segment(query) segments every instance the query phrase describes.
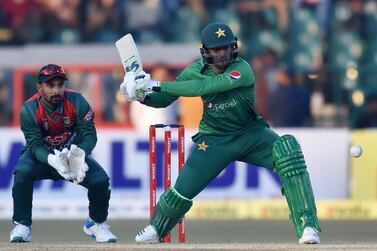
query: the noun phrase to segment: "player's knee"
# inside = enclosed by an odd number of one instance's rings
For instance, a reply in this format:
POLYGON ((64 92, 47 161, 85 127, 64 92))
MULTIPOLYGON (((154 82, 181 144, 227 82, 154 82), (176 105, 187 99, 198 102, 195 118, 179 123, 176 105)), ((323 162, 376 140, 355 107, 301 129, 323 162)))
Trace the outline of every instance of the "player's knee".
POLYGON ((14 176, 15 183, 29 182, 34 180, 34 173, 32 167, 28 165, 18 165, 15 170, 14 173, 15 178, 14 176))
POLYGON ((103 175, 97 177, 90 182, 92 184, 90 185, 92 188, 99 189, 105 189, 109 187, 110 186, 109 179, 108 175, 107 174, 103 174, 103 175))
POLYGON ((306 169, 304 157, 302 152, 301 147, 294 136, 290 135, 285 135, 278 138, 275 142, 273 146, 273 158, 275 165, 275 170, 279 175, 283 175, 289 172, 289 175, 293 175, 292 171, 302 169, 306 169))

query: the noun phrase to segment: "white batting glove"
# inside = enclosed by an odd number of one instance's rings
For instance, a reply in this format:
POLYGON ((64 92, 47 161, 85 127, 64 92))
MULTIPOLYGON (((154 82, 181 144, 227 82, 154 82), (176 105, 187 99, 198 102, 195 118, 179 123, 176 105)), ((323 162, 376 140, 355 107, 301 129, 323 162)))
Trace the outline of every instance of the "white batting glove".
POLYGON ((58 173, 66 180, 71 180, 69 181, 75 180, 75 174, 71 172, 68 162, 67 158, 68 150, 69 149, 65 148, 61 151, 54 149, 54 154, 49 154, 48 157, 48 164, 58 171, 58 173))
POLYGON ((124 79, 121 85, 120 86, 120 90, 123 96, 130 102, 136 100, 136 84, 135 77, 136 77, 135 73, 130 71, 125 74, 124 79))
POLYGON ((76 180, 75 178, 74 183, 79 183, 83 181, 86 175, 86 172, 89 168, 85 161, 85 151, 73 144, 72 144, 67 156, 68 161, 71 171, 75 174, 76 180))
POLYGON ((76 179, 75 178, 74 183, 81 183, 84 179, 89 168, 85 161, 85 151, 82 149, 73 144, 72 144, 68 153, 67 156, 68 161, 70 169, 75 175, 76 179))
POLYGON ((139 73, 138 77, 136 79, 136 93, 141 90, 143 90, 147 92, 149 92, 153 91, 153 87, 160 87, 160 81, 156 81, 151 79, 150 76, 150 74, 145 74, 144 77, 139 73))

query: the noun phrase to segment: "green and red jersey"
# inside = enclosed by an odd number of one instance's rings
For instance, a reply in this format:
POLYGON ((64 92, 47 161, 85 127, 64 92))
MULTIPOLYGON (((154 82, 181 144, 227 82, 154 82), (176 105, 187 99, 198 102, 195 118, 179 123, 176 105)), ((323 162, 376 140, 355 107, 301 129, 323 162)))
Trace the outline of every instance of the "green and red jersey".
POLYGON ((166 107, 176 100, 180 96, 193 97, 200 96, 203 103, 203 115, 199 127, 199 132, 209 134, 220 134, 237 133, 257 123, 265 123, 261 116, 257 115, 255 111, 255 78, 254 73, 249 64, 244 60, 239 58, 229 66, 225 72, 217 74, 209 67, 203 72, 201 72, 204 66, 203 60, 199 60, 188 66, 183 71, 177 78, 175 82, 161 82, 161 92, 153 92, 145 104, 154 107, 166 107))
POLYGON ((96 130, 94 124, 94 112, 85 98, 78 92, 70 90, 65 90, 62 103, 56 108, 52 109, 45 104, 40 93, 34 95, 23 104, 20 115, 21 129, 26 140, 26 149, 31 151, 37 160, 47 164, 47 155, 53 152, 54 149, 62 150, 64 148, 69 148, 71 144, 76 144, 85 151, 86 155, 89 155, 95 147, 97 140, 96 130))

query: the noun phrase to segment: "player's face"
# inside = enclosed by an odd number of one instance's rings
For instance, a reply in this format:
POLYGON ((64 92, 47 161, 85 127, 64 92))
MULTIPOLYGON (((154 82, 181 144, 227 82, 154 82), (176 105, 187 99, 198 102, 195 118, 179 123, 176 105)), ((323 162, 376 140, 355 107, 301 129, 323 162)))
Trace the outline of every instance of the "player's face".
POLYGON ((221 71, 224 71, 229 65, 230 60, 231 62, 231 54, 232 50, 231 45, 226 46, 217 48, 208 49, 209 54, 212 56, 213 60, 214 66, 221 71))
POLYGON ((59 106, 63 99, 64 93, 65 88, 64 79, 60 77, 56 77, 47 82, 43 82, 38 84, 38 90, 41 94, 43 99, 48 106, 52 108, 57 108, 55 107, 59 106))

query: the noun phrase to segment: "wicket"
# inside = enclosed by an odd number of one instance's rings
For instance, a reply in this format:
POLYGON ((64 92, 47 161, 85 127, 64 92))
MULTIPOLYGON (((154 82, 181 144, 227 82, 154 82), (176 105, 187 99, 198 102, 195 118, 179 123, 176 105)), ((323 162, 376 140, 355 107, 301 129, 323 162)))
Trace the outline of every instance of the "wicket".
MULTIPOLYGON (((149 132, 149 139, 150 161, 150 218, 152 218, 156 205, 156 191, 157 187, 156 172, 156 162, 157 158, 156 151, 156 128, 162 128, 165 130, 164 139, 164 171, 163 169, 164 177, 164 189, 165 191, 169 189, 171 185, 171 133, 172 129, 177 128, 178 130, 178 171, 180 172, 183 167, 185 159, 184 153, 185 131, 183 125, 173 124, 168 125, 162 124, 157 124, 153 125, 150 125, 149 132)), ((183 217, 180 223, 179 221, 179 236, 178 234, 179 243, 185 243, 185 232, 184 219, 183 217)), ((171 242, 171 237, 170 233, 162 240, 165 242, 171 242)))

